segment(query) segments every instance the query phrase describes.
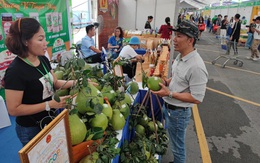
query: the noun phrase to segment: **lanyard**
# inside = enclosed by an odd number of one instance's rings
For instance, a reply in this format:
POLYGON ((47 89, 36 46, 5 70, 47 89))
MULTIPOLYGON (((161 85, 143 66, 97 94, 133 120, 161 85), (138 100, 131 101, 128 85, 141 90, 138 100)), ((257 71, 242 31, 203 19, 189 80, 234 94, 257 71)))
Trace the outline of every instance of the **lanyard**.
POLYGON ((45 66, 41 61, 40 59, 38 58, 40 61, 40 62, 42 65, 45 71, 48 76, 48 79, 41 70, 36 67, 26 58, 24 60, 30 65, 33 67, 35 67, 40 74, 42 74, 45 79, 48 80, 52 87, 53 87, 53 83, 51 79, 50 75, 45 66))

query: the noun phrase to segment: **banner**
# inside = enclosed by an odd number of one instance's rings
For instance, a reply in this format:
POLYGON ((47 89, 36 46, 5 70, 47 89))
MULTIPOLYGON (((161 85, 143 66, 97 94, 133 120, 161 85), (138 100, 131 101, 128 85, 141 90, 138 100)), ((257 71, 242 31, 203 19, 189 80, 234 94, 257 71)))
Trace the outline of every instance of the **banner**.
POLYGON ((68 13, 67 6, 67 0, 6 0, 0 0, 0 21, 1 25, 0 30, 0 56, 1 54, 0 61, 0 81, 2 78, 4 73, 3 71, 7 68, 10 63, 10 56, 12 56, 8 51, 6 47, 4 42, 7 35, 8 35, 9 29, 12 23, 19 18, 28 17, 38 20, 45 31, 46 36, 46 40, 48 43, 48 51, 49 55, 53 58, 67 49, 69 49, 70 44, 69 29, 68 13), (6 57, 9 60, 6 63, 6 57))

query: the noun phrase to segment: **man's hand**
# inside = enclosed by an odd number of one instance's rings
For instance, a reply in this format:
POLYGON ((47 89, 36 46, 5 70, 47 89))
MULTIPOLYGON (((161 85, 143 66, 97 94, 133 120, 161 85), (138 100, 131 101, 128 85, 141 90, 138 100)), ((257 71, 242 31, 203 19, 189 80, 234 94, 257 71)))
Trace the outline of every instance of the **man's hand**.
POLYGON ((160 83, 159 84, 161 87, 162 88, 158 91, 152 91, 151 89, 151 92, 161 97, 168 96, 170 93, 170 91, 164 84, 160 83))

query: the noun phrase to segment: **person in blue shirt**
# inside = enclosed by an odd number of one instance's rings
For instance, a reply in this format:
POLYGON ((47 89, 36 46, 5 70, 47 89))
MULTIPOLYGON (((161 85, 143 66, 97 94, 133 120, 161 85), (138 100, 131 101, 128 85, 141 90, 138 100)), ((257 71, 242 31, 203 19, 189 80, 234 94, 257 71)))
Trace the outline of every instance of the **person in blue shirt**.
POLYGON ((86 26, 86 31, 87 35, 86 36, 82 38, 82 42, 81 49, 83 55, 83 59, 88 63, 100 63, 102 62, 101 55, 102 51, 96 48, 95 47, 94 39, 91 37, 95 36, 95 26, 91 24, 91 25, 86 26))
POLYGON ((112 59, 116 59, 118 56, 122 48, 123 43, 124 35, 123 31, 121 27, 116 27, 114 35, 109 38, 108 43, 108 50, 110 51, 111 57, 112 59))

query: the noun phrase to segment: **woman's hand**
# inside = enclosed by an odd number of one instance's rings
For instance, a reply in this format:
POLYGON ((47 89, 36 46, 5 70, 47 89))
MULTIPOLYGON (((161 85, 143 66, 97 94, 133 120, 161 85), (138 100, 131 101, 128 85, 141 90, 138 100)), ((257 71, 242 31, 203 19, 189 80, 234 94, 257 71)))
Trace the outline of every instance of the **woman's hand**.
POLYGON ((67 99, 71 98, 71 95, 66 95, 68 96, 64 96, 60 97, 60 102, 57 102, 54 100, 49 101, 49 104, 50 108, 54 108, 57 109, 61 108, 65 108, 67 104, 67 99))
POLYGON ((162 88, 158 91, 152 91, 151 89, 151 92, 161 97, 168 96, 170 93, 170 91, 164 84, 160 83, 159 84, 161 87, 162 88))

